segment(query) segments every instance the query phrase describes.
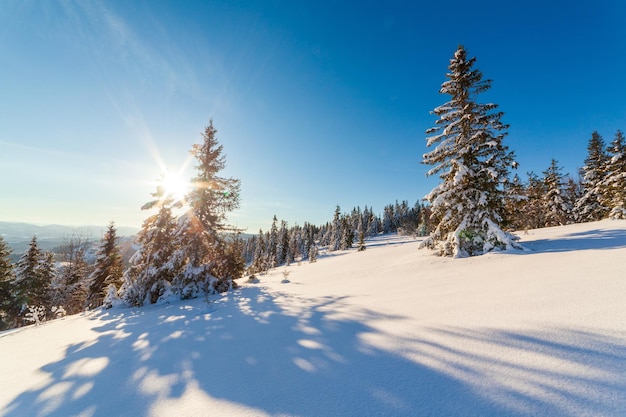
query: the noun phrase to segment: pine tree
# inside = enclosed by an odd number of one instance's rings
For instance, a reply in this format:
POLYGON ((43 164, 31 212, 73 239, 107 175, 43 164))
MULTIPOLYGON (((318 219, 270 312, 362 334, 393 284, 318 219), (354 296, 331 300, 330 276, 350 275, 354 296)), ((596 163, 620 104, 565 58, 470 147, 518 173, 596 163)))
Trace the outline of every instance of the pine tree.
POLYGON ((622 219, 626 218, 626 141, 622 132, 618 130, 613 141, 611 143, 608 150, 610 158, 607 163, 606 168, 606 176, 601 184, 602 192, 602 202, 610 209, 609 218, 622 219))
POLYGON ((569 214, 567 202, 563 195, 564 191, 564 177, 561 173, 561 169, 557 164, 558 162, 553 158, 549 167, 544 173, 543 181, 546 192, 544 196, 544 210, 546 217, 544 227, 564 225, 568 223, 569 214))
POLYGON ((601 185, 606 177, 606 171, 608 159, 603 138, 597 131, 594 131, 587 146, 588 154, 581 172, 582 178, 583 195, 576 203, 575 210, 579 215, 580 221, 595 221, 607 217, 609 209, 600 202, 603 200, 601 185))
POLYGON ((96 259, 94 269, 89 278, 89 287, 87 303, 92 309, 102 305, 104 298, 107 294, 109 285, 113 285, 118 291, 122 284, 123 269, 122 260, 117 242, 117 232, 114 222, 111 221, 106 231, 96 254, 96 259))
POLYGON ((211 120, 203 134, 203 143, 194 144, 190 152, 197 162, 196 175, 192 180, 193 188, 186 198, 190 208, 177 234, 181 250, 176 256, 183 265, 178 281, 183 284, 183 298, 196 296, 198 290, 206 292, 220 291, 236 285, 233 281, 234 271, 227 271, 220 267, 226 255, 227 246, 224 242, 224 233, 238 231, 227 223, 227 214, 239 207, 240 180, 222 177, 218 175, 225 167, 225 157, 222 153, 224 147, 217 142, 216 131, 211 120))
POLYGON ((427 175, 431 176, 437 174, 443 182, 432 190, 426 198, 431 204, 433 215, 439 222, 429 238, 424 241, 423 246, 438 250, 441 255, 460 257, 478 255, 495 248, 510 248, 518 246, 513 235, 502 231, 501 226, 504 220, 504 193, 503 186, 507 183, 510 169, 518 167, 513 155, 503 143, 508 126, 501 122, 503 112, 493 112, 499 107, 495 104, 482 104, 476 101, 477 95, 488 90, 492 80, 483 80, 481 71, 473 68, 476 58, 468 59, 464 46, 459 46, 450 62, 448 80, 443 83, 440 92, 451 96, 451 100, 432 111, 439 117, 434 128, 427 130, 427 146, 436 148, 424 155, 422 163, 434 166, 427 175))

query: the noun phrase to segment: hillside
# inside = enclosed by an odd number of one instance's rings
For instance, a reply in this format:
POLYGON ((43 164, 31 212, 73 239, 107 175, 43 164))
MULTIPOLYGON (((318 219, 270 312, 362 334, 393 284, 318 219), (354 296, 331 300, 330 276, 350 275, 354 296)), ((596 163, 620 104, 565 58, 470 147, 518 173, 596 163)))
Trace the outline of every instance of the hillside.
POLYGON ((527 250, 465 259, 440 258, 418 248, 419 240, 387 235, 370 241, 365 252, 348 251, 320 257, 317 263, 296 265, 261 276, 258 284, 241 280, 242 288, 224 296, 134 309, 120 308, 70 317, 38 326, 0 333, 0 416, 444 416, 625 416, 626 408, 626 221, 604 221, 528 231, 520 236, 527 250))

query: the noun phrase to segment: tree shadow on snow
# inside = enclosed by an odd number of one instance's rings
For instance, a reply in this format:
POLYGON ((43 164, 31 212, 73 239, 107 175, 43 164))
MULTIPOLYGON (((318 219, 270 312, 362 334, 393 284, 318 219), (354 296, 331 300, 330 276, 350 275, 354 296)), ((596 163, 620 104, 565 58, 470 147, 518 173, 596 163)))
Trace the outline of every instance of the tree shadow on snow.
POLYGON ((13 416, 109 416, 186 415, 203 416, 218 415, 208 407, 210 397, 258 410, 257 414, 301 416, 493 416, 552 415, 601 414, 606 415, 606 401, 613 398, 615 410, 626 413, 623 396, 626 391, 626 349, 624 339, 598 333, 558 329, 535 334, 450 328, 428 329, 411 335, 395 336, 374 328, 372 322, 392 324, 406 319, 355 308, 339 297, 301 298, 286 294, 270 294, 261 288, 247 287, 211 303, 178 303, 159 308, 121 309, 101 314, 97 339, 69 346, 63 359, 40 369, 50 375, 50 382, 19 395, 0 415, 13 416), (539 353, 559 359, 562 367, 550 368, 520 364, 516 358, 539 353), (511 355, 497 358, 488 354, 491 347, 511 355), (372 340, 388 342, 396 348, 388 349, 372 340))
POLYGON ((566 235, 561 238, 542 239, 526 242, 524 242, 523 235, 520 242, 524 247, 530 250, 530 252, 515 252, 520 254, 536 252, 564 252, 580 250, 626 248, 626 230, 607 230, 597 229, 577 233, 573 233, 566 235))

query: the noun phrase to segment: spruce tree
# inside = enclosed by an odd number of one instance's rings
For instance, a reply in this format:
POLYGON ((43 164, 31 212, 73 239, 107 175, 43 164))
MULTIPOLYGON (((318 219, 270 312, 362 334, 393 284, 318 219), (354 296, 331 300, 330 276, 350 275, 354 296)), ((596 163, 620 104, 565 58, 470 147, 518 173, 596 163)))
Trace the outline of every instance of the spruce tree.
POLYGON ((601 183, 605 180, 608 159, 603 138, 597 131, 593 131, 587 147, 588 154, 581 172, 582 178, 583 195, 576 203, 575 210, 579 215, 580 221, 595 221, 606 217, 609 211, 607 207, 600 202, 603 200, 601 183))
POLYGON ((15 327, 15 320, 19 311, 19 307, 17 304, 14 293, 15 285, 15 278, 14 269, 10 257, 12 251, 1 235, 0 238, 0 331, 10 328, 15 327))
POLYGON ((142 209, 146 210, 155 207, 159 209, 157 213, 148 217, 144 222, 136 240, 139 248, 131 258, 129 267, 124 271, 122 287, 120 291, 123 300, 131 306, 141 306, 147 303, 154 303, 169 293, 173 281, 178 271, 179 265, 173 261, 176 248, 175 232, 177 223, 172 214, 172 207, 173 201, 171 197, 164 194, 164 189, 159 186, 156 192, 151 195, 157 199, 143 205, 142 209))
POLYGON ((564 196, 564 177, 561 172, 561 167, 558 167, 558 162, 553 158, 550 165, 547 170, 543 172, 544 176, 543 181, 546 192, 544 195, 544 211, 546 216, 545 227, 564 225, 568 223, 569 214, 567 202, 564 196))
POLYGON ((334 214, 331 226, 328 233, 328 250, 332 252, 341 249, 342 237, 341 211, 339 205, 337 205, 334 214))
POLYGON ((443 83, 440 92, 450 96, 450 101, 434 109, 433 113, 439 117, 434 128, 427 130, 427 146, 436 148, 423 155, 423 163, 432 166, 427 176, 438 174, 442 182, 425 197, 431 204, 433 215, 439 221, 434 231, 424 242, 423 246, 438 250, 441 255, 460 257, 478 255, 496 248, 506 249, 518 246, 515 237, 501 229, 504 219, 504 186, 508 181, 510 169, 518 167, 513 154, 503 142, 508 126, 501 122, 503 112, 496 112, 497 104, 482 104, 477 101, 477 96, 490 88, 492 80, 483 80, 482 73, 473 68, 476 58, 468 58, 464 46, 459 46, 450 62, 448 80, 443 83))
POLYGON ((252 266, 251 273, 264 273, 267 269, 267 262, 266 241, 262 229, 260 229, 254 253, 254 257, 252 262, 252 266))
POLYGON ((268 239, 266 244, 267 258, 269 264, 267 268, 272 268, 277 266, 278 242, 278 233, 277 218, 274 214, 270 229, 268 239))
POLYGON ((33 236, 26 252, 21 256, 16 265, 15 271, 16 281, 16 300, 22 307, 22 313, 27 306, 42 306, 47 309, 50 305, 51 295, 51 286, 54 276, 54 264, 50 265, 50 253, 42 252, 38 245, 36 236, 33 236))
POLYGON ((606 167, 606 176, 601 184, 602 192, 602 201, 610 210, 609 217, 616 219, 626 219, 626 140, 622 132, 618 130, 608 149, 609 157, 606 167))
POLYGON ((59 253, 61 262, 54 283, 54 288, 55 300, 51 303, 55 306, 62 306, 68 314, 75 314, 84 310, 88 293, 88 286, 89 266, 86 260, 85 252, 90 244, 89 240, 77 235, 71 235, 60 248, 59 253))
POLYGON ((111 221, 104 235, 99 248, 96 254, 96 259, 93 271, 89 278, 89 287, 87 303, 90 308, 94 308, 98 307, 102 304, 107 292, 109 285, 114 285, 116 289, 120 288, 122 284, 123 269, 122 260, 117 240, 117 232, 114 222, 111 221))
POLYGON ((202 135, 203 139, 202 144, 194 144, 190 152, 197 162, 196 175, 192 180, 192 189, 185 199, 190 207, 180 223, 177 234, 180 247, 177 257, 182 264, 178 281, 182 287, 182 298, 196 297, 198 291, 209 292, 221 291, 236 285, 232 280, 237 277, 235 271, 227 271, 219 267, 226 256, 225 232, 237 232, 235 228, 227 224, 227 214, 239 207, 239 199, 240 181, 233 178, 226 178, 218 175, 225 167, 225 157, 222 153, 224 147, 217 142, 216 131, 211 120, 202 135))

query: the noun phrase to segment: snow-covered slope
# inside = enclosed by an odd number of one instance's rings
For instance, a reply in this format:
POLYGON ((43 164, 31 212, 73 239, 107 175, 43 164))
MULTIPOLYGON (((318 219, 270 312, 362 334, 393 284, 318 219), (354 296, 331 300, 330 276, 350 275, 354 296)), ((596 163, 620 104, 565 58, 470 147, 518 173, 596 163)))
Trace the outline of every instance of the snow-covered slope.
POLYGON ((530 231, 520 236, 528 251, 512 253, 495 253, 469 259, 445 259, 417 249, 419 241, 393 236, 370 241, 366 252, 350 251, 322 258, 316 263, 291 266, 260 277, 260 282, 209 301, 199 300, 135 309, 119 309, 87 314, 0 335, 0 415, 9 416, 507 416, 626 416, 626 221, 605 221, 530 231))

